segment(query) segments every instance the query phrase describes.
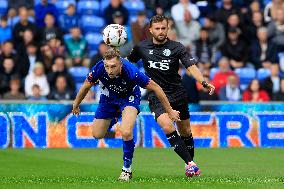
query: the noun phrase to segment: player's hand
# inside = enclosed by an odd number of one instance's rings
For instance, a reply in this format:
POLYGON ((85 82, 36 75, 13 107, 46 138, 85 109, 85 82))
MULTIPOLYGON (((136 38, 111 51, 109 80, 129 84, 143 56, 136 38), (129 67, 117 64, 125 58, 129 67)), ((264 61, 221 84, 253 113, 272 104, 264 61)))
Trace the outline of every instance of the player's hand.
POLYGON ((74 107, 73 105, 72 114, 78 116, 80 114, 80 110, 79 107, 74 107))
POLYGON ((215 86, 214 86, 211 84, 204 81, 203 83, 202 81, 202 86, 209 91, 209 95, 213 95, 215 90, 215 86))
POLYGON ((168 116, 169 114, 170 119, 174 121, 174 122, 179 121, 180 121, 180 115, 179 117, 180 112, 172 109, 173 110, 169 111, 168 116))

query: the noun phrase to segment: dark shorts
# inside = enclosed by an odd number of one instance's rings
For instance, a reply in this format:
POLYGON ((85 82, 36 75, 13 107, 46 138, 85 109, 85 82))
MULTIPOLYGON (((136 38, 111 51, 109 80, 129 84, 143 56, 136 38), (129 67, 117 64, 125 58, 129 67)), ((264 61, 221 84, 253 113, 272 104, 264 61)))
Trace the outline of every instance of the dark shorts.
MULTIPOLYGON (((188 102, 186 96, 177 96, 173 95, 169 96, 167 95, 168 98, 173 109, 179 111, 180 113, 180 119, 183 120, 189 119, 190 115, 189 114, 188 102)), ((152 113, 154 113, 155 118, 157 121, 157 119, 161 114, 166 113, 166 112, 162 104, 155 95, 150 95, 148 99, 149 101, 149 106, 152 113)))

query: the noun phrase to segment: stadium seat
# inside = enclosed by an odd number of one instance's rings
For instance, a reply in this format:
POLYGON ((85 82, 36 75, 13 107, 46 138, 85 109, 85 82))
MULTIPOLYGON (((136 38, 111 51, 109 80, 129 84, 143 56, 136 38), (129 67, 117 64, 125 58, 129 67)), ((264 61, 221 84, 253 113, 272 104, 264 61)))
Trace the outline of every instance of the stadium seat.
POLYGON ((263 68, 261 68, 257 70, 257 79, 261 81, 262 80, 263 80, 267 77, 271 75, 269 74, 271 74, 269 69, 263 68))
POLYGON ((136 15, 137 13, 137 12, 146 10, 145 9, 145 5, 143 1, 139 0, 128 0, 124 2, 123 5, 124 5, 126 9, 128 9, 130 15, 136 15))
POLYGON ((213 67, 215 68, 211 68, 210 71, 210 79, 211 81, 214 77, 217 71, 218 73, 219 69, 220 68, 213 67))
POLYGON ((85 37, 88 42, 89 46, 89 48, 91 51, 96 50, 97 50, 99 45, 103 39, 102 40, 102 35, 99 33, 92 33, 90 32, 86 34, 85 37))
POLYGON ((7 13, 8 5, 8 4, 7 0, 0 0, 0 15, 5 15, 7 13))
POLYGON ((94 16, 86 16, 86 15, 81 17, 81 26, 83 30, 85 33, 90 32, 101 32, 102 28, 103 30, 104 24, 105 26, 104 19, 102 17, 94 16))
POLYGON ((235 73, 239 76, 240 80, 240 86, 242 90, 245 90, 252 79, 256 78, 256 72, 254 68, 250 68, 244 67, 246 68, 239 68, 235 69, 235 73))
POLYGON ((78 4, 77 9, 77 13, 81 15, 99 15, 100 13, 100 3, 98 1, 92 0, 82 0, 84 1, 79 1, 78 4))
POLYGON ((100 11, 101 15, 103 15, 105 8, 110 4, 110 0, 101 0, 100 3, 100 11))
POLYGON ((68 4, 72 4, 76 6, 76 1, 74 0, 59 0, 57 1, 56 1, 55 5, 57 8, 59 12, 59 14, 64 14, 66 10, 66 8, 70 5, 68 4))
POLYGON ((83 67, 73 67, 69 68, 69 72, 72 76, 75 82, 77 83, 84 82, 88 73, 89 73, 89 69, 85 67, 81 66, 83 67))

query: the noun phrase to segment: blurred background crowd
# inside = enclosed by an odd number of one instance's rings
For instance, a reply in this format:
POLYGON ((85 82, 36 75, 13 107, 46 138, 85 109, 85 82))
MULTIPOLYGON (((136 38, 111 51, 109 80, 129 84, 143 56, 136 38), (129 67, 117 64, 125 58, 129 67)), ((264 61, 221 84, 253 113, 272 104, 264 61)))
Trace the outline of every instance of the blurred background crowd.
MULTIPOLYGON (((182 82, 188 93, 188 102, 195 103, 207 100, 264 102, 271 101, 284 101, 284 0, 211 0, 207 1, 189 0, 52 0, 0 0, 0 41, 1 45, 0 60, 0 99, 5 100, 70 100, 74 99, 77 91, 84 81, 90 69, 100 60, 107 47, 102 41, 101 31, 108 24, 115 23, 125 26, 128 37, 127 43, 119 48, 123 57, 129 54, 133 46, 140 41, 151 37, 149 30, 149 19, 156 14, 164 14, 170 18, 168 38, 182 43, 195 58, 199 60, 198 66, 207 80, 216 86, 216 95, 210 96, 180 65, 180 74, 182 78, 182 82)), ((98 101, 100 91, 98 87, 94 87, 88 94, 85 100, 89 102, 98 101)), ((138 61, 137 65, 143 72, 142 63, 138 61)), ((147 98, 147 91, 143 91, 143 99, 147 98)))

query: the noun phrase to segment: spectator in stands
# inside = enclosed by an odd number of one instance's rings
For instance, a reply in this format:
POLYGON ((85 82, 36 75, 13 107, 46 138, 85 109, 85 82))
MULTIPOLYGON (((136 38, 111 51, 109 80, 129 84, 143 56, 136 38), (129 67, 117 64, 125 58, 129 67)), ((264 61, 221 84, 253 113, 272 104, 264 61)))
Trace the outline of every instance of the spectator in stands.
POLYGON ((177 41, 177 33, 175 23, 172 17, 171 16, 168 20, 168 34, 167 36, 170 40, 177 41))
POLYGON ((55 19, 55 25, 57 25, 57 21, 59 14, 59 13, 55 5, 51 3, 48 2, 48 0, 41 0, 41 2, 35 6, 34 11, 35 9, 35 17, 36 25, 41 28, 42 27, 46 26, 45 19, 46 15, 49 14, 53 15, 53 16, 55 19))
POLYGON ((19 75, 19 73, 14 61, 12 58, 5 58, 3 61, 3 65, 1 66, 0 75, 0 94, 3 94, 9 91, 10 89, 9 83, 12 78, 20 76, 19 75))
POLYGON ((273 94, 273 101, 282 101, 283 103, 284 99, 284 78, 281 78, 280 85, 280 91, 278 91, 278 92, 273 94))
POLYGON ((218 95, 220 90, 220 89, 225 86, 226 86, 228 78, 231 75, 235 75, 235 73, 231 70, 230 69, 229 59, 225 57, 222 57, 219 61, 219 71, 215 73, 211 82, 215 86, 215 90, 218 95))
POLYGON ((131 30, 132 34, 133 42, 134 45, 143 40, 150 38, 151 35, 149 31, 149 24, 146 15, 147 14, 143 11, 139 11, 137 14, 137 20, 135 22, 131 23, 131 30))
POLYGON ((44 19, 45 27, 41 28, 41 32, 40 30, 41 36, 41 43, 44 44, 51 39, 56 38, 62 40, 63 33, 62 32, 60 28, 55 26, 55 19, 53 15, 49 13, 47 13, 44 19))
POLYGON ((38 49, 35 43, 34 42, 30 42, 27 46, 26 52, 22 54, 23 55, 16 57, 18 58, 19 68, 20 73, 22 78, 26 77, 27 75, 28 74, 33 72, 34 66, 36 62, 41 62, 43 61, 42 57, 38 51, 38 49))
MULTIPOLYGON (((214 101, 218 100, 218 95, 215 93, 211 95, 209 95, 208 90, 207 90, 202 87, 201 87, 199 91, 199 97, 200 101, 214 101)), ((204 76, 204 80, 209 83, 211 83, 208 76, 204 76)))
POLYGON ((9 58, 15 58, 17 54, 15 53, 14 48, 12 41, 8 40, 4 42, 1 47, 0 62, 0 64, 2 64, 4 60, 4 59, 9 58))
POLYGON ((4 41, 9 40, 12 38, 12 33, 11 26, 10 28, 7 24, 7 18, 6 16, 2 16, 0 22, 0 43, 1 45, 4 41))
POLYGON ((38 84, 34 84, 32 87, 32 93, 29 97, 28 95, 28 100, 35 100, 39 101, 46 100, 48 99, 46 97, 42 95, 42 89, 38 84))
POLYGON ((243 95, 243 101, 256 102, 266 102, 270 100, 270 98, 266 91, 260 88, 260 85, 258 80, 257 79, 253 79, 250 83, 248 87, 244 92, 243 95))
MULTIPOLYGON (((182 43, 186 48, 191 49, 194 41, 198 39, 199 37, 200 28, 201 28, 199 23, 196 21, 192 19, 191 11, 190 13, 187 9, 181 12, 183 12, 183 20, 173 18, 175 22, 177 32, 178 36, 178 41, 182 43)), ((181 14, 180 12, 179 14, 181 14)))
POLYGON ((70 38, 65 41, 68 58, 66 61, 68 67, 73 66, 81 66, 83 65, 87 67, 89 66, 89 61, 87 58, 87 42, 85 38, 81 35, 81 31, 79 27, 75 27, 71 29, 71 38, 70 38))
POLYGON ((264 19, 266 23, 268 23, 272 21, 275 21, 277 18, 277 10, 280 9, 284 9, 284 1, 282 0, 273 0, 267 4, 264 9, 264 19))
POLYGON ((28 44, 30 43, 34 43, 36 44, 34 45, 38 45, 38 44, 34 42, 36 42, 36 40, 32 30, 28 29, 27 29, 23 31, 23 41, 18 44, 17 45, 17 52, 20 57, 21 55, 25 54, 27 47, 28 44))
POLYGON ((213 46, 219 51, 221 46, 222 46, 225 41, 225 33, 223 25, 218 22, 217 21, 214 15, 208 15, 205 19, 204 23, 204 27, 207 28, 209 35, 209 39, 213 46))
POLYGON ((51 49, 52 52, 54 56, 63 55, 65 51, 65 48, 62 41, 60 39, 56 38, 51 38, 47 43, 51 49))
POLYGON ((18 78, 12 78, 9 83, 9 86, 10 90, 3 95, 3 99, 6 100, 21 100, 25 99, 25 94, 20 91, 21 85, 21 80, 18 78))
MULTIPOLYGON (((171 11, 171 15, 176 23, 179 22, 183 22, 188 17, 188 13, 190 13, 190 20, 193 19, 195 20, 199 18, 200 14, 200 12, 197 6, 197 5, 194 4, 189 1, 191 0, 179 0, 179 3, 176 4, 172 6, 171 11)), ((187 23, 190 21, 186 21, 187 23)))
POLYGON ((253 12, 252 15, 251 21, 247 23, 247 26, 248 36, 250 40, 250 42, 255 41, 253 40, 257 40, 257 30, 262 27, 266 27, 265 26, 263 19, 263 16, 261 12, 253 12))
POLYGON ((43 45, 41 48, 41 52, 43 60, 43 64, 45 69, 45 73, 47 73, 47 74, 51 71, 53 63, 54 55, 53 55, 51 47, 48 45, 43 45))
POLYGON ((77 14, 76 13, 76 8, 74 4, 69 4, 66 10, 66 14, 63 15, 60 20, 60 25, 63 30, 64 33, 69 33, 71 28, 76 27, 80 26, 79 25, 79 18, 77 14))
POLYGON ((50 84, 51 88, 55 88, 56 78, 60 75, 65 77, 67 82, 67 84, 70 90, 73 92, 75 91, 75 84, 72 76, 71 76, 66 68, 65 64, 65 60, 63 56, 56 56, 54 60, 54 64, 52 66, 52 70, 51 72, 47 74, 48 83, 50 84))
POLYGON ((268 38, 271 39, 274 44, 278 46, 282 51, 284 47, 284 9, 277 9, 276 11, 276 15, 275 20, 271 21, 268 25, 268 38))
POLYGON ((222 7, 218 9, 215 13, 216 18, 218 22, 222 23, 225 28, 225 26, 228 18, 232 13, 236 13, 240 16, 241 15, 240 8, 237 6, 233 4, 232 0, 223 0, 222 5, 222 7))
POLYGON ((113 23, 113 14, 117 11, 121 12, 121 13, 123 16, 123 25, 126 25, 128 22, 129 17, 129 13, 127 9, 123 6, 122 1, 123 0, 111 0, 109 5, 108 5, 104 11, 105 24, 106 23, 108 25, 113 23))
POLYGON ((97 62, 103 59, 103 56, 106 51, 107 51, 108 47, 103 41, 99 44, 98 51, 91 59, 90 66, 89 65, 90 70, 93 66, 95 66, 97 62))
POLYGON ((47 78, 44 72, 44 67, 42 63, 38 62, 34 65, 34 69, 32 73, 27 75, 27 76, 25 80, 25 93, 27 97, 32 96, 33 96, 33 87, 36 83, 40 88, 40 95, 42 96, 46 96, 49 94, 50 90, 49 85, 47 81, 47 78))
POLYGON ((196 58, 202 64, 199 64, 199 66, 209 68, 211 67, 212 63, 215 63, 216 51, 215 47, 213 46, 209 40, 209 36, 208 31, 205 27, 202 27, 200 31, 200 38, 194 42, 194 43, 191 50, 192 56, 196 58))
POLYGON ((93 102, 97 101, 96 98, 95 91, 93 90, 89 90, 87 94, 83 100, 83 102, 93 102))
POLYGON ((67 80, 64 75, 60 75, 56 77, 55 86, 53 87, 49 96, 49 99, 54 100, 72 100, 74 97, 73 91, 70 90, 67 84, 67 80))
POLYGON ((148 12, 150 12, 150 15, 154 15, 158 14, 161 15, 165 15, 169 17, 171 13, 171 10, 172 6, 178 2, 178 0, 166 0, 168 1, 162 0, 143 0, 143 1, 148 12))
POLYGON ((277 60, 277 51, 276 46, 267 39, 267 28, 263 27, 260 27, 257 31, 257 40, 252 43, 249 55, 249 62, 253 64, 256 69, 262 68, 269 68, 272 62, 276 62, 277 60))
POLYGON ((267 92, 271 99, 273 95, 273 94, 279 92, 280 90, 280 76, 279 65, 277 64, 271 64, 270 69, 270 71, 271 75, 264 80, 262 84, 262 88, 267 92))
POLYGON ((239 32, 238 28, 229 28, 227 39, 227 40, 221 49, 222 55, 228 57, 230 61, 230 65, 233 69, 243 67, 247 64, 246 63, 248 57, 249 49, 247 45, 244 41, 240 39, 239 34, 240 36, 240 30, 239 32))
POLYGON ((16 16, 17 18, 17 10, 13 8, 9 8, 8 10, 7 17, 8 26, 12 28, 17 23, 14 23, 15 21, 16 16))
POLYGON ((24 31, 25 31, 28 29, 32 31, 34 37, 35 35, 35 38, 37 33, 37 29, 36 25, 28 20, 28 11, 26 7, 20 7, 19 10, 19 17, 20 19, 18 23, 17 22, 13 29, 13 39, 16 50, 24 41, 23 38, 24 31))
POLYGON ((227 77, 227 82, 226 86, 222 87, 220 90, 219 99, 223 101, 240 101, 242 98, 242 93, 239 84, 238 77, 235 75, 231 75, 227 77))

